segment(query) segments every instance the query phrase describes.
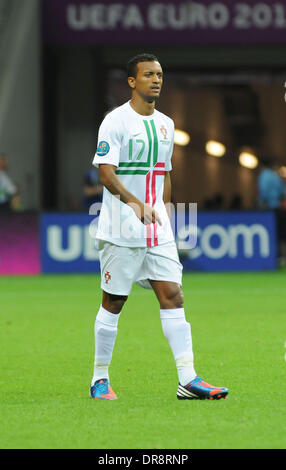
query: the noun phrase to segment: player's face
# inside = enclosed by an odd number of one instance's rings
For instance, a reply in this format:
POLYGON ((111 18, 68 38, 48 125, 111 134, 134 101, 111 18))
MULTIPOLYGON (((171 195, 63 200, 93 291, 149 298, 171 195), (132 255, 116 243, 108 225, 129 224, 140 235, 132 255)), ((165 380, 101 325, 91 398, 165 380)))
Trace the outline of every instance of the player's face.
POLYGON ((163 80, 163 72, 160 64, 156 60, 151 62, 139 62, 137 65, 137 76, 134 78, 133 76, 129 82, 130 86, 142 97, 147 101, 151 102, 159 98, 162 86, 163 80))

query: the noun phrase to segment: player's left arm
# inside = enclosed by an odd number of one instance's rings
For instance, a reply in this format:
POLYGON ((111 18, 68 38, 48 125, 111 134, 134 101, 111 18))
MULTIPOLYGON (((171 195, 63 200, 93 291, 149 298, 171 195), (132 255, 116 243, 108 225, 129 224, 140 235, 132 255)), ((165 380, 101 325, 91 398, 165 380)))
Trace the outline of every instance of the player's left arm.
POLYGON ((166 158, 166 169, 164 178, 164 182, 163 201, 165 205, 169 219, 171 220, 171 197, 172 191, 171 178, 171 174, 172 166, 171 161, 174 148, 174 132, 175 126, 174 121, 171 120, 169 132, 171 137, 171 141, 169 150, 168 154, 166 158))
POLYGON ((164 201, 169 218, 171 218, 171 179, 170 172, 167 171, 165 174, 164 181, 163 202, 164 201))

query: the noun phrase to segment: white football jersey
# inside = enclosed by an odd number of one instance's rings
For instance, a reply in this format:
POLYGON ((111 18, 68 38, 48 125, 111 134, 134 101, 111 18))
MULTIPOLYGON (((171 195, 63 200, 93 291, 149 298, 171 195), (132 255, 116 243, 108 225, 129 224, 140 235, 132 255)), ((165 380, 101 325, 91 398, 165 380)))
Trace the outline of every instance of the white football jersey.
POLYGON ((107 114, 101 125, 99 130, 97 150, 92 164, 97 167, 101 164, 109 164, 117 167, 116 174, 128 190, 141 201, 155 208, 161 220, 162 226, 157 223, 145 225, 138 219, 131 207, 121 202, 104 187, 102 207, 99 218, 96 239, 105 240, 120 246, 137 247, 150 247, 169 242, 174 239, 169 218, 163 200, 164 180, 165 172, 172 169, 171 161, 174 142, 174 121, 156 109, 151 117, 138 114, 131 106, 129 101, 107 114))

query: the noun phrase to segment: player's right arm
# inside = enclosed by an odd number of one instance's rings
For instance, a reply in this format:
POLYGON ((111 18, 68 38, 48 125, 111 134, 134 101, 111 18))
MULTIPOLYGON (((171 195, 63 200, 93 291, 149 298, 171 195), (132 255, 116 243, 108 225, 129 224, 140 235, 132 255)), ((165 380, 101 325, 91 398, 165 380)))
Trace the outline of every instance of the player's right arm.
POLYGON ((128 190, 118 177, 116 174, 117 167, 112 165, 106 164, 99 164, 99 175, 101 183, 107 188, 109 192, 115 196, 119 197, 120 201, 130 206, 134 211, 136 215, 142 223, 146 225, 157 222, 161 225, 161 221, 158 215, 154 209, 150 206, 144 203, 137 198, 130 192, 128 190))
POLYGON ((130 206, 134 211, 139 220, 146 225, 157 222, 161 225, 161 220, 153 208, 141 201, 131 193, 128 190, 116 174, 116 170, 119 164, 119 159, 124 131, 121 127, 122 119, 113 113, 109 113, 105 118, 100 126, 98 140, 98 146, 96 154, 94 158, 93 164, 99 168, 99 176, 101 182, 111 194, 120 198, 120 201, 130 206))

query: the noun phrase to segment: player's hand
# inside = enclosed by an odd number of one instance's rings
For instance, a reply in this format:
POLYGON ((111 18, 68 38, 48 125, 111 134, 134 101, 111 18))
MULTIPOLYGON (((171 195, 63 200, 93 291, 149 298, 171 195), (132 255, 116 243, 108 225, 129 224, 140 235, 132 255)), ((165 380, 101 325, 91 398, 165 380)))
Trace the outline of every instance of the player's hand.
POLYGON ((152 206, 151 208, 148 204, 144 204, 144 206, 143 221, 141 217, 141 221, 145 224, 143 225, 149 225, 149 224, 158 222, 160 226, 162 224, 161 220, 158 214, 152 206))
POLYGON ((134 211, 136 215, 139 219, 144 225, 147 225, 158 222, 160 226, 162 224, 161 220, 154 208, 146 204, 141 203, 140 205, 136 203, 132 202, 127 204, 134 210, 134 211))

